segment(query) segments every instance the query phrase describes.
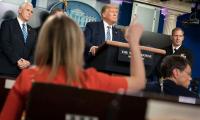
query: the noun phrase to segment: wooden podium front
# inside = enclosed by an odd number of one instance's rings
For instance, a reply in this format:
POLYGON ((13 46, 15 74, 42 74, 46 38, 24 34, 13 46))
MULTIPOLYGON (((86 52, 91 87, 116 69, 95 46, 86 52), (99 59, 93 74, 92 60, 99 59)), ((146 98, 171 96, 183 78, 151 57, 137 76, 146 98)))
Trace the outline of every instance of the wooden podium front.
MULTIPOLYGON (((95 56, 90 58, 88 64, 87 62, 87 67, 94 67, 99 71, 103 71, 103 72, 120 74, 125 75, 129 75, 130 71, 130 55, 129 44, 115 41, 106 41, 103 45, 98 48, 95 56)), ((163 55, 165 54, 165 51, 161 49, 153 48, 152 47, 140 46, 140 47, 142 51, 142 56, 144 60, 146 72, 146 76, 149 76, 155 68, 158 63, 163 55)))

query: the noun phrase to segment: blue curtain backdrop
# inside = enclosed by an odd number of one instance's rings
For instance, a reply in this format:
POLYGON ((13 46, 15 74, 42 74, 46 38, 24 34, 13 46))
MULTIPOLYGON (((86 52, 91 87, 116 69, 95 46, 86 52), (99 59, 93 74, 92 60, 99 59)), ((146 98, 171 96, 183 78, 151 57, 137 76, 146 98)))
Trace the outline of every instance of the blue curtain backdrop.
POLYGON ((32 0, 32 4, 35 9, 36 5, 37 0, 32 0))
MULTIPOLYGON (((185 37, 184 46, 190 49, 191 49, 193 57, 192 76, 196 78, 200 78, 200 53, 199 55, 200 47, 200 24, 183 24, 182 22, 189 19, 189 18, 191 14, 184 14, 186 15, 179 16, 177 20, 177 27, 181 27, 184 31, 185 33, 185 37)), ((199 12, 198 17, 200 14, 199 12)))
POLYGON ((158 27, 158 31, 156 32, 161 33, 163 33, 164 20, 165 16, 162 14, 161 13, 163 12, 160 11, 159 23, 158 27))
POLYGON ((130 22, 132 13, 132 10, 133 2, 131 2, 125 1, 124 3, 123 1, 119 8, 119 16, 118 23, 119 25, 128 26, 130 22))

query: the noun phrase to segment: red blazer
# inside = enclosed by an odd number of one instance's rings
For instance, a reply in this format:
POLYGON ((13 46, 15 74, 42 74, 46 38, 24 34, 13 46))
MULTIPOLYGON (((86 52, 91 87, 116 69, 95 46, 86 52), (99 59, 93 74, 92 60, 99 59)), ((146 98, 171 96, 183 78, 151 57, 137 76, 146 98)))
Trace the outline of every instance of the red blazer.
MULTIPOLYGON (((47 70, 42 72, 38 72, 40 68, 33 67, 35 68, 31 68, 23 70, 16 80, 16 82, 9 94, 3 109, 0 115, 0 120, 16 120, 20 119, 21 116, 26 104, 27 97, 31 89, 32 83, 33 82, 40 82, 53 84, 57 84, 66 85, 65 74, 63 67, 59 69, 57 74, 53 80, 49 81, 47 80, 50 70, 47 70)), ((111 92, 118 92, 119 89, 123 89, 126 91, 128 86, 127 82, 125 78, 126 77, 113 76, 99 72, 98 72, 93 68, 89 68, 89 69, 81 71, 79 72, 80 83, 76 82, 72 82, 72 86, 77 87, 82 86, 83 88, 97 90, 111 92)))

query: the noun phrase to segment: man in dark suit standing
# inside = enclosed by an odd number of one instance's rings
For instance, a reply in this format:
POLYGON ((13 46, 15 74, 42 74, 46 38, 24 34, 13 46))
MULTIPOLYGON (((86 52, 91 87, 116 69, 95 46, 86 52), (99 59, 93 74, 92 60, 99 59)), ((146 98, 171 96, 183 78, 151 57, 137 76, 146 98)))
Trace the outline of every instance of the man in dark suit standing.
POLYGON ((192 55, 189 49, 183 47, 182 42, 183 44, 184 36, 184 31, 180 28, 174 28, 172 31, 172 37, 171 35, 172 44, 164 49, 166 50, 166 55, 170 55, 174 54, 176 55, 180 55, 184 57, 189 60, 189 61, 192 65, 192 55))
POLYGON ((124 36, 122 32, 122 31, 114 27, 115 23, 116 24, 118 16, 118 9, 116 6, 109 4, 108 4, 104 6, 101 11, 102 21, 98 22, 91 22, 87 23, 86 27, 84 32, 86 41, 85 56, 87 61, 87 57, 90 57, 88 56, 92 55, 94 56, 96 52, 96 49, 103 43, 107 40, 111 40, 123 42, 126 42, 125 38, 124 40, 124 36))
POLYGON ((36 42, 36 33, 27 23, 30 19, 32 17, 33 11, 33 7, 31 3, 27 2, 26 2, 21 5, 20 6, 18 10, 18 17, 14 19, 6 20, 1 24, 0 35, 0 74, 8 75, 13 76, 17 76, 20 72, 21 70, 29 67, 33 62, 33 58, 34 50, 36 42))

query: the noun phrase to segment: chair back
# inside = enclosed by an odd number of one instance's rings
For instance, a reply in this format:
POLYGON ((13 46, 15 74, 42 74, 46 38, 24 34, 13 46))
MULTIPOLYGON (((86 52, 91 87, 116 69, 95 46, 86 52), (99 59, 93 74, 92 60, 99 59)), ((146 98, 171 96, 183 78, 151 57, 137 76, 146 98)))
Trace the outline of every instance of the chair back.
POLYGON ((144 120, 146 109, 146 99, 141 97, 135 97, 109 93, 91 90, 82 89, 78 88, 70 87, 62 85, 49 84, 39 83, 34 83, 30 94, 26 110, 26 120, 74 120, 77 118, 76 120, 90 120, 124 120, 131 119, 144 120))

